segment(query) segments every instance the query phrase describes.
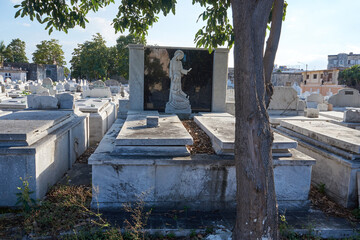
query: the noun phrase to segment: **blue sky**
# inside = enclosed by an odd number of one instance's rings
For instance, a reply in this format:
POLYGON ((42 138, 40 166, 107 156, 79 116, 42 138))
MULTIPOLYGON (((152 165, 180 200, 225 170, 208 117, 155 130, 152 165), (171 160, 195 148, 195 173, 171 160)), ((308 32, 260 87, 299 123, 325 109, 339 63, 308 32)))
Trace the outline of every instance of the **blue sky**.
MULTIPOLYGON (((325 69, 327 64, 327 54, 337 54, 343 52, 347 53, 351 52, 360 53, 360 16, 358 12, 360 8, 360 0, 288 0, 288 8, 286 20, 283 24, 282 32, 275 64, 305 68, 305 64, 308 64, 308 69, 325 69)), ((0 39, 7 44, 14 38, 19 38, 26 42, 26 49, 27 55, 30 61, 37 44, 44 40, 48 40, 52 38, 58 39, 65 53, 66 62, 69 63, 73 50, 78 44, 91 39, 94 34, 98 32, 105 38, 108 46, 115 45, 116 39, 121 33, 116 34, 111 25, 112 20, 117 13, 117 5, 113 4, 95 13, 91 13, 88 18, 89 22, 85 30, 77 26, 67 34, 60 32, 54 32, 49 36, 44 26, 35 21, 31 21, 27 18, 14 18, 16 10, 12 7, 22 0, 0 0, 1 13, 0 17, 1 31, 0 39)), ((175 16, 171 14, 166 17, 160 16, 159 22, 150 29, 147 39, 149 45, 195 47, 193 40, 198 29, 202 27, 202 22, 196 23, 198 16, 202 11, 201 7, 191 5, 192 0, 179 0, 175 16)), ((229 67, 233 66, 232 50, 229 57, 229 67)))

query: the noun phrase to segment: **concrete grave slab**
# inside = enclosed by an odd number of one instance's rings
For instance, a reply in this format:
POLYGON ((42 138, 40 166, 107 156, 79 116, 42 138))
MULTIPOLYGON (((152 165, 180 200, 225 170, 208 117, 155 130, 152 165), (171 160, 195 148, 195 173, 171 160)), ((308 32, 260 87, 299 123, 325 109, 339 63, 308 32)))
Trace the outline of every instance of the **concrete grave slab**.
POLYGON ((332 119, 338 121, 342 121, 344 116, 344 112, 336 111, 328 111, 326 112, 321 112, 319 113, 320 117, 322 116, 328 118, 328 119, 332 119))
MULTIPOLYGON (((194 121, 198 124, 201 129, 205 131, 210 138, 212 142, 214 150, 219 154, 233 154, 234 150, 235 143, 235 117, 231 116, 232 117, 209 117, 195 116, 194 121)), ((278 134, 274 133, 274 140, 272 149, 282 149, 297 148, 297 142, 287 138, 283 137, 278 134)))
POLYGON ((292 120, 309 121, 330 121, 331 119, 324 116, 320 116, 322 115, 320 114, 319 118, 310 118, 303 116, 293 116, 275 115, 269 115, 270 121, 270 123, 275 125, 279 125, 281 120, 292 120))
POLYGON ((146 116, 142 115, 129 115, 126 120, 124 125, 116 139, 116 145, 121 146, 175 146, 192 145, 193 143, 192 138, 176 115, 159 115, 159 126, 156 128, 146 128, 146 116))
POLYGON ((332 123, 321 121, 292 121, 284 120, 280 122, 280 126, 281 126, 311 138, 319 141, 339 148, 353 153, 360 154, 360 132, 357 130, 337 125, 332 123))
POLYGON ((19 111, 11 114, 0 116, 0 122, 1 126, 3 126, 0 130, 0 146, 27 146, 38 140, 40 138, 50 133, 57 128, 53 126, 61 127, 60 123, 67 119, 71 116, 72 112, 66 111, 19 111))
POLYGON ((0 109, 2 109, 7 110, 5 109, 14 110, 20 110, 24 109, 28 107, 28 103, 26 98, 24 97, 20 97, 22 98, 17 98, 1 100, 0 105, 0 109))

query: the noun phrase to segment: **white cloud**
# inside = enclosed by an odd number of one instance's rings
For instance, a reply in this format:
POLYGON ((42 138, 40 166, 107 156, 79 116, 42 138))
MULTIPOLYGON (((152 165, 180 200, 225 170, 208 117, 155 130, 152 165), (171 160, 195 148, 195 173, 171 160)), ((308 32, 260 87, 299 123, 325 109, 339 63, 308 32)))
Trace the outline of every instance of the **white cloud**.
POLYGON ((116 40, 120 34, 115 34, 115 31, 112 25, 111 26, 112 21, 99 17, 90 17, 88 18, 89 22, 86 27, 87 32, 92 34, 93 35, 97 33, 100 33, 103 37, 107 43, 108 46, 112 46, 116 44, 116 40))
POLYGON ((28 23, 22 23, 22 25, 26 27, 30 27, 32 25, 28 23))
POLYGON ((15 4, 19 4, 23 1, 21 0, 10 0, 11 3, 15 4))

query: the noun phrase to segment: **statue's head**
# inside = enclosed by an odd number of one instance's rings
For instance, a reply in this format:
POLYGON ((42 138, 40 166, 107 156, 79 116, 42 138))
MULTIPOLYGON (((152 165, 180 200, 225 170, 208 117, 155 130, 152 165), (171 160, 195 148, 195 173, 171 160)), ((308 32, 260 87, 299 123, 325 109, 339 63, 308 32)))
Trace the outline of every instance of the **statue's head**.
POLYGON ((180 50, 177 50, 174 55, 175 58, 179 60, 181 60, 184 56, 184 52, 180 50))

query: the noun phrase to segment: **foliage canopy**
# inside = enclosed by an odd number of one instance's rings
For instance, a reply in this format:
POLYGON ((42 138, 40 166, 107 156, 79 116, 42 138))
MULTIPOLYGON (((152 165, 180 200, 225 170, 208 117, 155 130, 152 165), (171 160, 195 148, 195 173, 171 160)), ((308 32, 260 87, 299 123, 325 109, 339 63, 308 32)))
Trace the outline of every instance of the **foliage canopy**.
POLYGON ((33 62, 39 64, 56 64, 62 66, 66 65, 64 54, 62 47, 59 43, 59 41, 55 39, 51 39, 50 41, 45 40, 40 42, 42 43, 36 45, 36 50, 33 54, 33 62))
POLYGON ((339 82, 339 84, 346 85, 346 86, 354 88, 360 91, 360 65, 355 65, 350 68, 340 71, 338 80, 339 82))
POLYGON ((27 63, 28 61, 28 57, 27 59, 25 50, 26 46, 25 42, 21 40, 18 38, 14 39, 13 39, 8 46, 7 45, 6 52, 5 61, 8 62, 27 63))

